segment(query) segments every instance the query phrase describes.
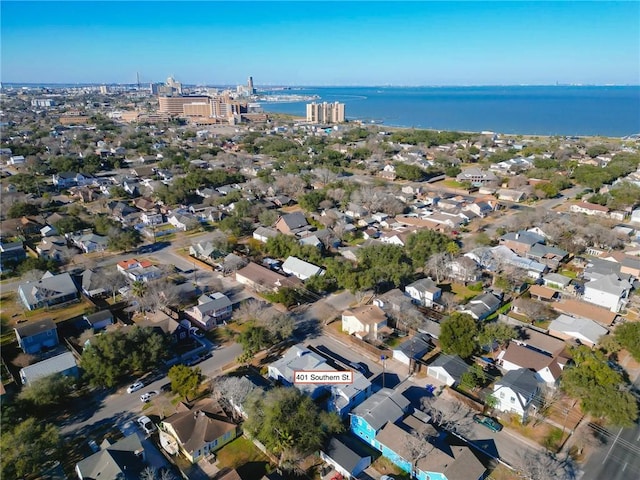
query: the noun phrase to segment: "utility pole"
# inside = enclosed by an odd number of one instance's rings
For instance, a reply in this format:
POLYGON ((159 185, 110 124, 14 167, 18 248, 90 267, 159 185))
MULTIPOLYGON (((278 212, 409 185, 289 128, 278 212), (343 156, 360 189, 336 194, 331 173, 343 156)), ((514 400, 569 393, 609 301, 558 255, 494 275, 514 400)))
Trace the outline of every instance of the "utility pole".
POLYGON ((382 375, 382 385, 384 389, 385 387, 385 363, 386 357, 383 353, 380 358, 381 358, 383 370, 382 375))

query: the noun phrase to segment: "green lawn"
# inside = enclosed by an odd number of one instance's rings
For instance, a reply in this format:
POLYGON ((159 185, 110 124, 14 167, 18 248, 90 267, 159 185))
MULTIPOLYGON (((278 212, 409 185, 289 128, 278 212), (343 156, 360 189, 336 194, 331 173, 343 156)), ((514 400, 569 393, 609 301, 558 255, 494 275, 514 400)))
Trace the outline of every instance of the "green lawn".
POLYGON ((236 469, 242 478, 260 478, 267 472, 267 468, 269 464, 268 458, 249 440, 241 436, 225 446, 216 453, 219 469, 232 468, 236 469))

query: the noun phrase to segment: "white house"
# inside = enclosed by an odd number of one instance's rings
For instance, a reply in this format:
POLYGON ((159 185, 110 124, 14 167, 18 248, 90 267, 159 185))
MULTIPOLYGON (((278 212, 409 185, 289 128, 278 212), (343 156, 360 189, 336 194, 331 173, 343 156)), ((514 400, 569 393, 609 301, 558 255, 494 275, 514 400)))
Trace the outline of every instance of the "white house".
POLYGON ((420 305, 430 307, 440 299, 442 291, 437 285, 435 281, 430 278, 425 278, 416 281, 405 287, 405 293, 420 305))
POLYGON ((366 305, 366 306, 344 311, 342 315, 342 331, 362 339, 366 337, 377 339, 379 334, 384 333, 391 333, 391 329, 387 325, 387 319, 386 315, 382 309, 375 305, 366 305))
POLYGON ((428 367, 428 375, 449 386, 459 383, 463 374, 467 371, 469 367, 462 358, 456 355, 440 355, 428 367))
POLYGON ((504 412, 516 414, 522 418, 523 422, 527 419, 530 409, 535 408, 540 392, 540 388, 538 379, 535 373, 528 369, 522 368, 515 370, 511 370, 501 379, 495 383, 493 396, 497 399, 496 409, 504 412))
POLYGON ((506 371, 522 369, 529 369, 535 372, 539 381, 544 382, 548 385, 553 387, 560 377, 563 366, 560 362, 560 357, 548 355, 528 347, 511 342, 505 351, 504 349, 498 356, 499 365, 506 371))
POLYGON ((625 304, 632 286, 628 281, 620 278, 615 274, 609 274, 598 279, 592 280, 585 285, 583 300, 608 309, 613 312, 619 312, 625 304))
POLYGON ((282 270, 289 275, 293 275, 303 281, 317 275, 323 275, 325 271, 320 267, 293 256, 289 256, 282 265, 282 270))
POLYGON ((589 319, 572 317, 564 314, 562 314, 552 321, 548 328, 550 335, 567 340, 577 340, 582 344, 592 347, 596 345, 601 337, 609 332, 607 329, 594 321, 589 319))

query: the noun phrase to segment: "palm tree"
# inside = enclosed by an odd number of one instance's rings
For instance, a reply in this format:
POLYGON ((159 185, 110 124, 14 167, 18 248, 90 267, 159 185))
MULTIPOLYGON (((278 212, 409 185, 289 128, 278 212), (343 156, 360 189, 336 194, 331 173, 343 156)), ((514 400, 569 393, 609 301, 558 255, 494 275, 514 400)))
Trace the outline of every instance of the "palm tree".
POLYGON ((142 299, 143 299, 146 293, 147 287, 146 283, 140 280, 133 282, 132 287, 132 292, 133 296, 139 299, 140 310, 143 310, 142 304, 143 305, 142 299))

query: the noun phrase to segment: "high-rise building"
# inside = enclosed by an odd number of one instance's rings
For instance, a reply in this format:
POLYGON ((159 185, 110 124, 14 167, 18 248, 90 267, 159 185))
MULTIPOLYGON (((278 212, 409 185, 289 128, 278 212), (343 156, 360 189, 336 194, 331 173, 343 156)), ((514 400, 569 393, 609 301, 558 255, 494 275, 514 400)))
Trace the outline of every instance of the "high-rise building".
POLYGON ((345 121, 345 104, 337 102, 331 103, 324 102, 322 103, 316 103, 314 102, 306 105, 306 121, 312 123, 341 123, 345 121))
POLYGON ((252 76, 249 76, 248 78, 248 82, 247 86, 249 94, 251 95, 255 94, 255 90, 252 76))
POLYGON ((175 97, 158 96, 159 104, 159 113, 163 113, 175 115, 184 115, 184 106, 187 104, 198 104, 204 102, 208 104, 209 102, 209 97, 205 96, 173 96, 175 97))
POLYGON ((181 83, 176 81, 173 77, 169 76, 166 82, 166 86, 171 88, 179 95, 183 94, 182 93, 182 85, 181 83))

